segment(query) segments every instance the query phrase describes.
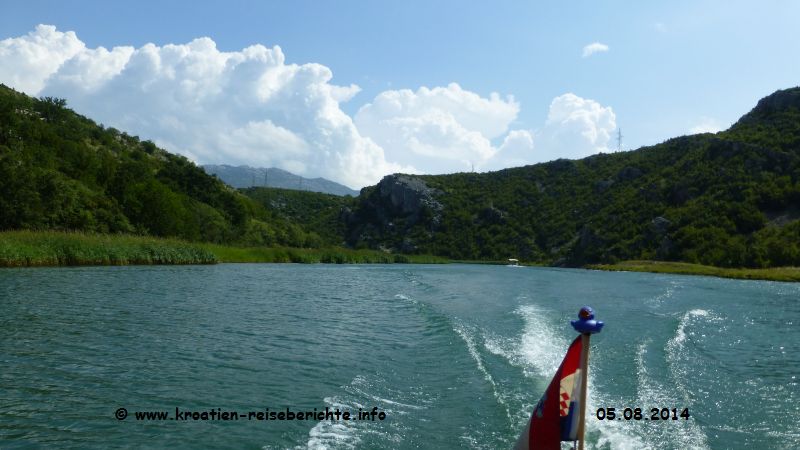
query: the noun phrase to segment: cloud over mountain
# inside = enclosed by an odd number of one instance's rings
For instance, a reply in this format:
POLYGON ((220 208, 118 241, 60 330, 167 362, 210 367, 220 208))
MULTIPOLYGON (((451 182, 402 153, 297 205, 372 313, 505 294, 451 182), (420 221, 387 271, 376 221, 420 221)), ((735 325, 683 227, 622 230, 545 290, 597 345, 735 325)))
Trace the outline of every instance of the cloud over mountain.
POLYGON ((35 30, 22 37, 5 39, 0 42, 0 80, 9 85, 29 94, 36 94, 43 88, 48 77, 57 71, 63 63, 86 49, 84 43, 79 40, 74 32, 58 32, 54 26, 44 25, 38 25, 35 30))
POLYGON ((553 100, 546 124, 541 130, 512 129, 521 107, 511 95, 504 98, 494 92, 485 98, 454 83, 440 87, 383 91, 361 107, 352 119, 340 107, 361 91, 357 85, 341 86, 332 83, 332 70, 317 63, 287 64, 280 46, 253 45, 233 52, 220 51, 213 40, 206 37, 180 44, 88 48, 73 31, 63 32, 46 24, 25 35, 0 41, 0 82, 32 95, 64 97, 75 110, 105 124, 151 140, 170 151, 181 153, 199 163, 276 167, 309 177, 321 176, 356 188, 373 183, 391 172, 440 173, 471 170, 491 170, 563 157, 575 157, 604 150, 616 122, 612 109, 568 93, 553 100))
POLYGON ((236 52, 221 52, 210 38, 198 38, 187 44, 158 46, 149 44, 137 49, 126 47, 89 49, 71 32, 63 33, 50 26, 40 26, 27 36, 0 41, 0 80, 30 94, 66 97, 73 108, 107 124, 152 139, 168 149, 188 156, 198 162, 275 166, 303 175, 325 176, 355 187, 374 182, 382 174, 411 168, 387 162, 380 147, 360 135, 350 118, 338 106, 360 91, 357 86, 331 85, 332 73, 327 67, 317 64, 287 64, 280 48, 255 45, 236 52))
POLYGON ((605 107, 593 100, 580 97, 572 93, 568 93, 557 97, 551 102, 547 119, 545 125, 540 134, 539 144, 545 153, 546 159, 567 158, 581 158, 599 152, 609 152, 608 144, 616 127, 616 117, 611 107, 605 107))
POLYGON ((690 128, 689 132, 690 134, 709 133, 716 133, 722 130, 723 128, 717 120, 712 118, 703 116, 696 125, 690 128))
POLYGON ((519 104, 510 96, 503 100, 496 92, 485 98, 463 89, 455 82, 446 87, 420 88, 415 92, 407 89, 381 92, 372 102, 361 107, 354 119, 360 132, 383 147, 389 160, 413 166, 425 173, 442 173, 450 171, 468 171, 473 165, 479 168, 496 156, 501 149, 494 147, 491 140, 506 134, 511 123, 518 116, 519 104))

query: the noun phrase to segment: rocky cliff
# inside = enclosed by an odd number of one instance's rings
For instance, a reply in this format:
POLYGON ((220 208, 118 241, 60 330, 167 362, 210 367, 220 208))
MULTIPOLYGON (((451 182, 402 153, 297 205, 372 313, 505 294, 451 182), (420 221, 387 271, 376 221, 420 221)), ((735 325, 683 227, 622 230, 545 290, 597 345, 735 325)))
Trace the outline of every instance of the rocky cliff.
POLYGON ((385 176, 376 186, 363 189, 359 198, 359 202, 355 209, 345 209, 342 215, 347 227, 347 242, 352 245, 363 244, 388 250, 411 252, 416 249, 414 241, 408 234, 409 230, 420 224, 427 233, 434 233, 440 224, 444 206, 435 198, 442 193, 431 188, 421 178, 400 174, 385 176))

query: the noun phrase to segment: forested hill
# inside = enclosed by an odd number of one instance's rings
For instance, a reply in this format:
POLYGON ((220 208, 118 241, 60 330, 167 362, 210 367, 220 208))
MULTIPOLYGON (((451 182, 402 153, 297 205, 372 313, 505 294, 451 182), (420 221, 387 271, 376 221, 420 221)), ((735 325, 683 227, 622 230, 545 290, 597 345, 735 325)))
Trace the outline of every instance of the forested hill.
POLYGON ((142 234, 198 241, 247 245, 322 246, 320 237, 226 185, 185 158, 157 148, 154 144, 111 128, 106 128, 68 109, 64 100, 52 98, 34 99, 0 84, 0 230, 23 229, 76 230, 93 232, 142 234))
POLYGON ((98 124, 69 110, 62 99, 35 99, 0 85, 0 230, 41 229, 143 234, 238 245, 315 247, 342 244, 406 253, 424 253, 459 259, 496 260, 512 257, 545 264, 572 265, 635 259, 657 259, 736 267, 800 266, 800 88, 779 91, 762 100, 726 132, 681 137, 630 152, 596 155, 580 160, 563 160, 495 172, 426 176, 390 175, 355 198, 269 188, 255 188, 237 191, 184 158, 157 148, 153 143, 98 124))
POLYGON ((435 176, 389 176, 376 186, 363 190, 357 207, 347 213, 347 240, 351 245, 435 254, 462 259, 500 259, 512 257, 558 265, 577 265, 635 259, 662 259, 734 267, 800 266, 800 106, 800 88, 779 91, 765 98, 726 132, 672 138, 664 143, 628 152, 595 155, 581 160, 563 160, 489 173, 464 173, 435 176))

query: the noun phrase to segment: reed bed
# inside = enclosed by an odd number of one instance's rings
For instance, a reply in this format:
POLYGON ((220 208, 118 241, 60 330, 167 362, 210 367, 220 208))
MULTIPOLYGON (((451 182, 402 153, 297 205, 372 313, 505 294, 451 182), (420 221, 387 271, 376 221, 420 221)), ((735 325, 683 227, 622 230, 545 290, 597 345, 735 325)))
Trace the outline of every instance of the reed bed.
POLYGON ((198 264, 212 264, 220 262, 243 263, 309 263, 356 264, 422 263, 429 264, 450 262, 446 259, 427 255, 402 255, 370 250, 356 250, 337 247, 318 249, 280 247, 234 247, 204 243, 191 243, 179 240, 127 235, 96 234, 77 232, 45 231, 0 231, 0 267, 24 267, 102 265, 198 264))
POLYGON ((199 245, 178 240, 126 235, 115 235, 51 231, 0 231, 0 267, 74 266, 79 265, 203 264, 212 264, 218 262, 217 257, 211 252, 199 245))
POLYGON ((601 270, 664 273, 713 276, 725 278, 796 282, 800 280, 800 268, 794 267, 759 268, 723 268, 690 263, 655 261, 627 261, 616 264, 600 265, 591 265, 586 268, 601 270))
POLYGON ((269 247, 233 247, 211 244, 200 244, 205 248, 216 255, 220 262, 239 263, 296 263, 369 264, 414 263, 419 264, 437 264, 450 262, 447 259, 428 255, 403 255, 371 250, 356 250, 338 247, 317 249, 309 248, 269 247))

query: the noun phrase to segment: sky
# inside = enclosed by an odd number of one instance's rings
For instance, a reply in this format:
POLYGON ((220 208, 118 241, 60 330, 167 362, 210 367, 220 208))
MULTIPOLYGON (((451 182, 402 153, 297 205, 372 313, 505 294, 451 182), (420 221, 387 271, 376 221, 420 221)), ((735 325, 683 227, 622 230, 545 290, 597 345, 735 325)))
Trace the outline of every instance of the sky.
POLYGON ((0 82, 30 95, 64 97, 70 107, 100 123, 149 140, 200 163, 277 167, 308 177, 320 176, 357 188, 374 183, 388 173, 444 173, 491 170, 618 150, 617 134, 621 129, 623 150, 631 150, 681 135, 724 130, 772 91, 800 85, 800 1, 551 2, 515 1, 478 2, 450 1, 315 1, 137 2, 4 0, 0 20, 0 82))

